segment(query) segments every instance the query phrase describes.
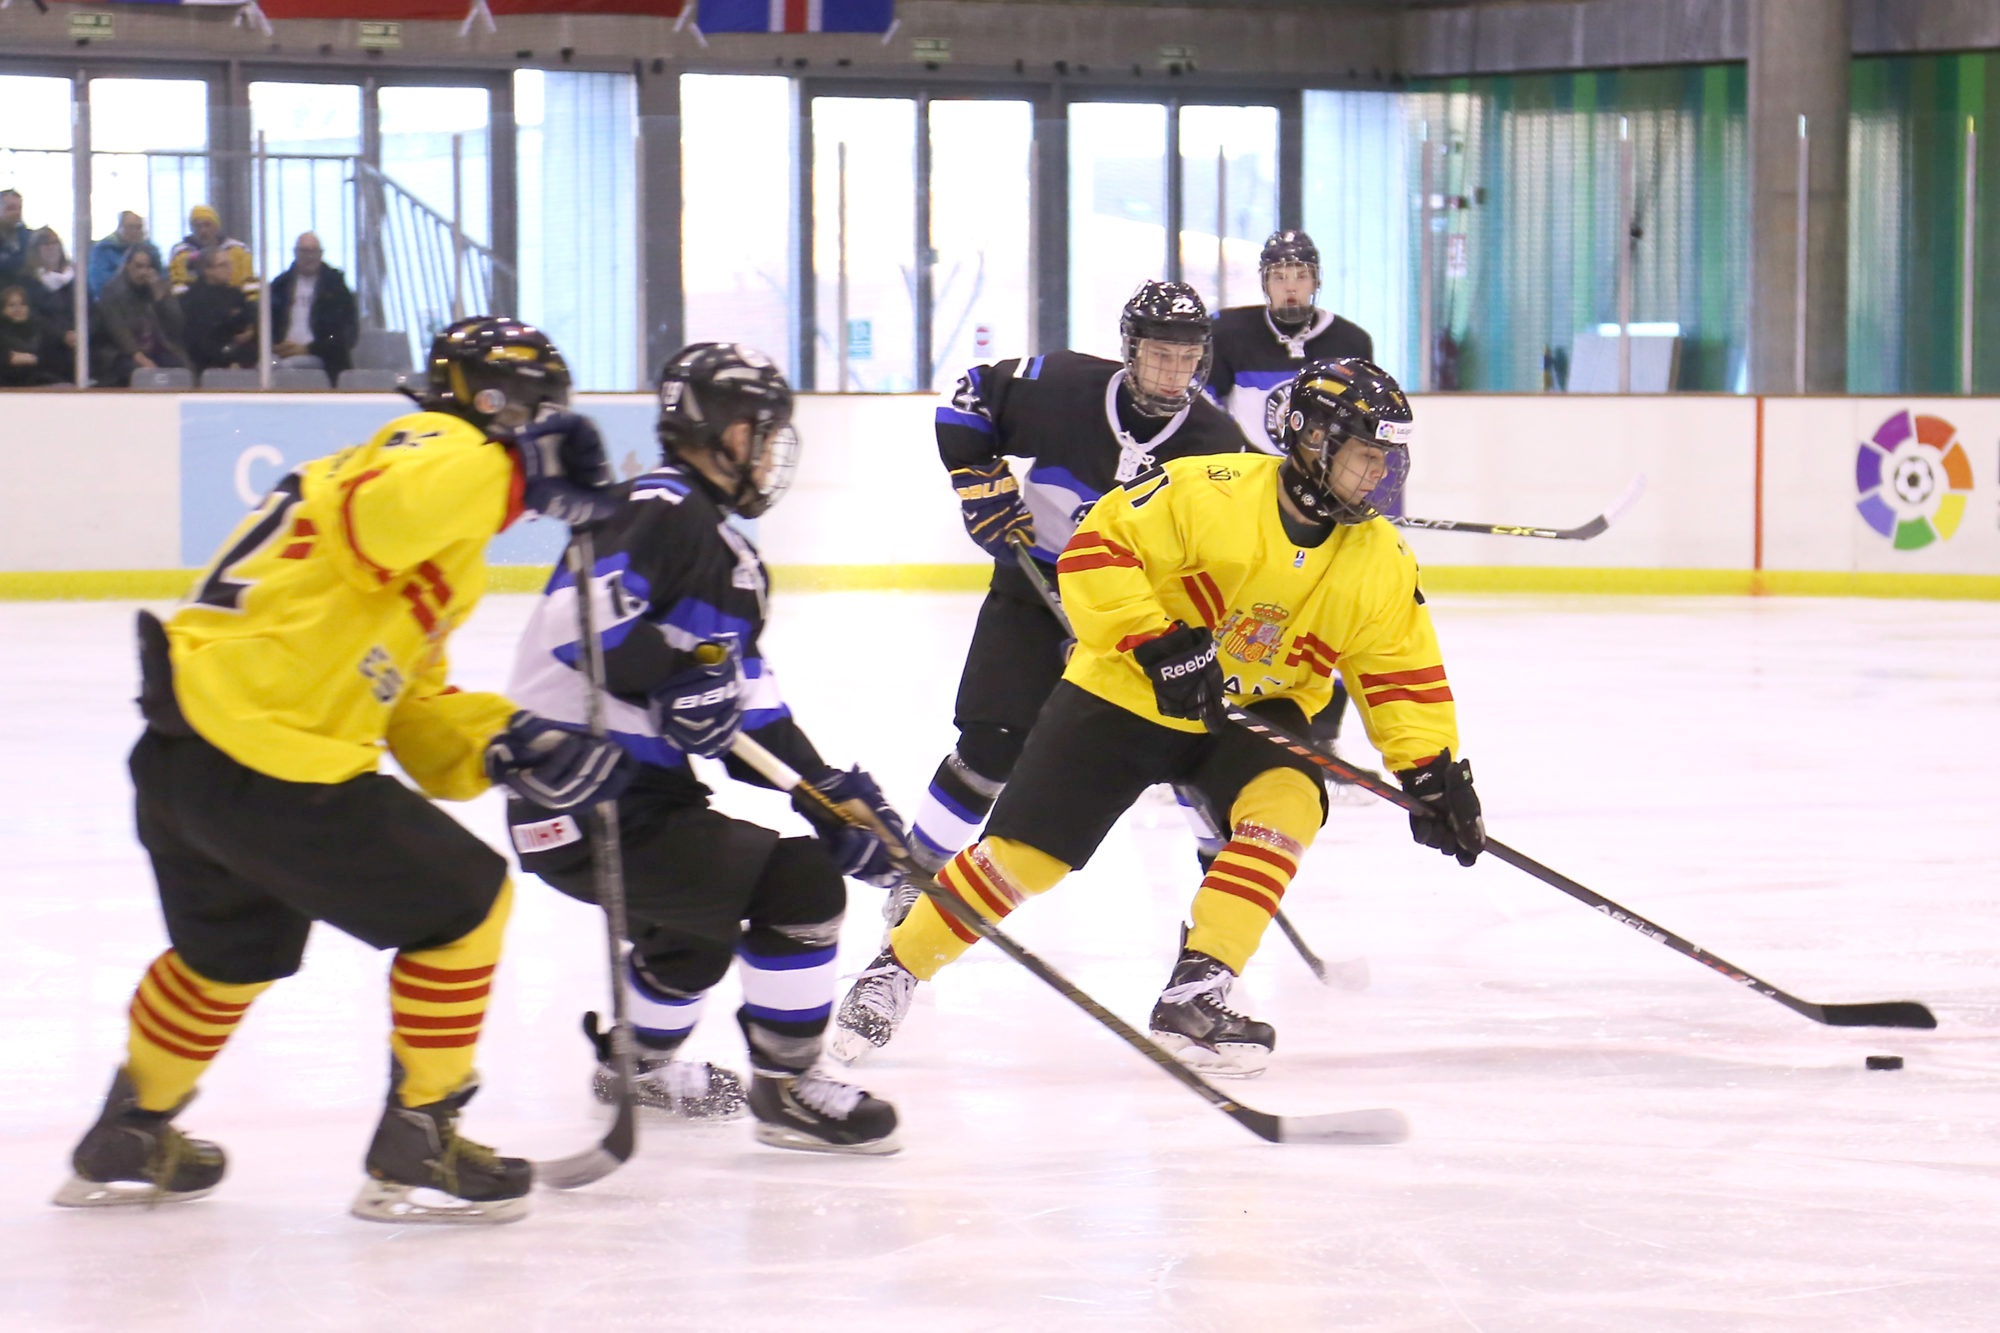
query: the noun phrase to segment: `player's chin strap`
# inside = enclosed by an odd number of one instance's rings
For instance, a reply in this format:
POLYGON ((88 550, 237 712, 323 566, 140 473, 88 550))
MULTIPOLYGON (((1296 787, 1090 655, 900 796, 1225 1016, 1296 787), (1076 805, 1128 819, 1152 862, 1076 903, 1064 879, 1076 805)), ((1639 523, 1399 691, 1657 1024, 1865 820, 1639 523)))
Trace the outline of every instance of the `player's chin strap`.
MULTIPOLYGON (((1614 920, 1815 1021, 1826 1025, 1933 1029, 1937 1019, 1926 1006, 1913 1000, 1829 1005, 1805 1001, 1779 989, 1489 836, 1484 845, 1485 852, 1584 903, 1614 920)), ((1224 708, 1227 721, 1404 809, 1414 811, 1420 804, 1378 775, 1349 764, 1302 737, 1232 703, 1224 708)))
MULTIPOLYGON (((1206 1101, 1266 1141, 1289 1143, 1361 1144, 1399 1142, 1408 1135, 1408 1123, 1400 1112, 1390 1109, 1368 1109, 1300 1117, 1281 1117, 1246 1107, 1222 1093, 1152 1040, 1135 1030, 920 869, 906 854, 891 854, 897 870, 931 900, 950 922, 988 941, 1206 1101)), ((732 753, 778 788, 814 802, 830 816, 852 824, 862 824, 858 815, 833 803, 803 781, 800 774, 753 739, 739 732, 731 746, 732 753)))

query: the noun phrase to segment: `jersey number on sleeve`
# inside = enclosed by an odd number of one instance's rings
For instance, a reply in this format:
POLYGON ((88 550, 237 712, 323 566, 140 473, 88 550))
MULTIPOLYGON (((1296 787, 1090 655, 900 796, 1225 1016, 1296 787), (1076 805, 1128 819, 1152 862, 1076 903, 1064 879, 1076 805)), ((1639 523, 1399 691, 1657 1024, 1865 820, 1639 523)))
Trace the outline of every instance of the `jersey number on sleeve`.
POLYGON ((265 497, 256 520, 237 541, 221 554, 201 582, 192 601, 228 611, 241 611, 243 597, 252 585, 252 581, 230 579, 229 572, 267 544, 284 526, 289 512, 301 499, 302 477, 294 471, 281 479, 265 497))

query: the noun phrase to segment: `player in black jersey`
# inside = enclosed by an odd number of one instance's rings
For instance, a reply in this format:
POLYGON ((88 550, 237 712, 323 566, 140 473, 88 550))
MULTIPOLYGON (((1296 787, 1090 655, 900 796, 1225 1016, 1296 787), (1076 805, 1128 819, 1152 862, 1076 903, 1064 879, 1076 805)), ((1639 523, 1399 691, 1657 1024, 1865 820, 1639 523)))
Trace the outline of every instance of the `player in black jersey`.
MULTIPOLYGON (((1066 635, 1018 565, 1009 541, 1018 532, 1053 587, 1056 562, 1082 514, 1101 496, 1152 466, 1185 456, 1241 452, 1243 440, 1226 415, 1201 393, 1211 360, 1212 324, 1197 292, 1184 284, 1148 280, 1139 287, 1122 312, 1123 364, 1067 350, 970 368, 935 415, 939 451, 959 497, 967 531, 997 562, 964 665, 955 707, 958 744, 936 770, 912 832, 912 855, 934 873, 976 833, 1011 772, 1038 712, 1062 675, 1066 635), (1009 456, 1023 461, 1019 474, 1008 466, 1009 456)), ((892 921, 908 908, 908 899, 889 904, 892 921)))
MULTIPOLYGON (((1208 391, 1234 418, 1253 448, 1268 452, 1281 452, 1272 401, 1306 363, 1353 357, 1373 361, 1373 338, 1361 327, 1316 305, 1321 273, 1319 251, 1304 231, 1284 230, 1273 233, 1265 242, 1259 258, 1260 282, 1266 298, 1264 304, 1225 308, 1216 315, 1214 364, 1208 391)), ((1347 707, 1346 689, 1337 680, 1334 698, 1314 720, 1313 737, 1332 745, 1347 707)), ((1329 794, 1351 803, 1365 803, 1370 799, 1362 789, 1334 785, 1329 794)), ((1399 495, 1392 513, 1401 513, 1399 495)))
MULTIPOLYGON (((733 1115, 746 1100, 734 1073, 672 1056, 696 1024, 706 994, 738 960, 744 1002, 737 1013, 754 1069, 747 1101, 763 1142, 814 1151, 894 1152, 894 1107, 826 1074, 817 1064, 834 992, 836 943, 845 905, 843 873, 883 885, 892 875, 890 852, 903 850, 903 825, 866 772, 829 767, 793 719, 759 648, 767 613, 768 573, 755 548, 729 520, 765 513, 790 481, 798 450, 791 388, 769 359, 739 344, 698 343, 671 358, 658 381, 661 466, 624 484, 623 504, 597 528, 592 595, 604 652, 607 731, 641 765, 619 805, 631 948, 627 960, 643 1104, 695 1119, 733 1115), (870 821, 872 831, 827 822, 802 796, 794 803, 818 829, 818 838, 789 837, 712 810, 689 756, 720 757, 736 780, 771 786, 728 752, 739 729, 773 752, 836 804, 870 821)), ((574 580, 558 566, 524 633, 512 677, 513 697, 557 720, 581 724, 588 714, 578 655, 574 580)), ((596 901, 589 844, 577 818, 515 799, 507 814, 522 866, 574 898, 596 901)), ((584 1027, 598 1045, 597 1093, 609 1102, 614 1088, 608 1045, 589 1014, 584 1027)))

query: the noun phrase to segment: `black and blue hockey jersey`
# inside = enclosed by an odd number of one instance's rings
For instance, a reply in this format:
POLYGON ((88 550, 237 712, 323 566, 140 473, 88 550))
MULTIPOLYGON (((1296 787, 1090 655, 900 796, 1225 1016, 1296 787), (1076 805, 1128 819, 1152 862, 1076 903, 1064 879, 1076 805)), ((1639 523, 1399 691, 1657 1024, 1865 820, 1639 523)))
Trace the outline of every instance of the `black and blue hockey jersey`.
POLYGON ((1270 402, 1273 391, 1293 378, 1306 361, 1352 357, 1373 358, 1372 338, 1364 329, 1330 312, 1317 309, 1296 337, 1287 336, 1270 317, 1264 304, 1225 308, 1215 316, 1213 364, 1208 385, 1209 393, 1225 408, 1254 448, 1271 453, 1277 452, 1274 414, 1270 402))
MULTIPOLYGON (((939 453, 947 470, 1014 457, 1023 500, 1034 522, 1032 553, 1054 579, 1053 567, 1083 514, 1103 495, 1154 465, 1178 457, 1243 451, 1243 438, 1224 412, 1200 395, 1178 414, 1164 420, 1139 416, 1119 392, 1127 371, 1120 363, 1071 351, 970 367, 935 412, 939 453)), ((994 587, 1031 602, 1037 595, 1012 560, 995 562, 994 587)))
MULTIPOLYGON (((602 701, 608 734, 646 766, 638 784, 657 794, 704 800, 708 789, 694 777, 686 755, 662 736, 650 698, 667 679, 695 664, 694 651, 706 643, 730 642, 741 659, 746 685, 743 730, 792 767, 811 776, 826 766, 793 719, 759 643, 768 612, 768 572, 753 544, 731 524, 696 474, 670 463, 623 484, 624 500, 614 516, 594 529, 593 624, 603 645, 607 689, 602 701)), ((576 585, 566 565, 556 568, 523 633, 507 694, 523 707, 557 721, 582 725, 587 719, 577 626, 576 585)), ((725 759, 732 778, 769 787, 755 772, 732 757, 725 759)))

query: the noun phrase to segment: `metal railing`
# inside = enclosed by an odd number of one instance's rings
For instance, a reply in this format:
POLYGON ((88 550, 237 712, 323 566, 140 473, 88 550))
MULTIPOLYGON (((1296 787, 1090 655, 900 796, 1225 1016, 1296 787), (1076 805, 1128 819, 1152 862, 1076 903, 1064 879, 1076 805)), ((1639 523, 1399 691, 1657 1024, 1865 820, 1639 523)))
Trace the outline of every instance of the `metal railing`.
MULTIPOLYGON (((99 198, 116 199, 120 211, 139 213, 152 223, 185 217, 191 206, 222 196, 232 178, 248 185, 250 216, 224 219, 224 232, 243 239, 253 253, 258 287, 289 264, 289 242, 302 231, 320 234, 330 262, 345 258, 364 326, 402 331, 410 342, 410 365, 419 365, 435 332, 467 314, 511 311, 518 295, 518 274, 494 249, 469 238, 463 210, 462 143, 454 135, 454 214, 448 217, 359 155, 266 150, 261 143, 250 151, 92 150, 79 165, 69 149, 0 149, 9 179, 51 176, 22 167, 56 167, 70 178, 71 210, 61 225, 75 272, 76 385, 91 386, 93 302, 86 287, 91 250, 104 227, 93 220, 99 198)), ((259 300, 260 383, 269 388, 275 320, 286 317, 259 300)), ((161 254, 163 271, 178 238, 171 222, 165 235, 150 238, 161 254)))

